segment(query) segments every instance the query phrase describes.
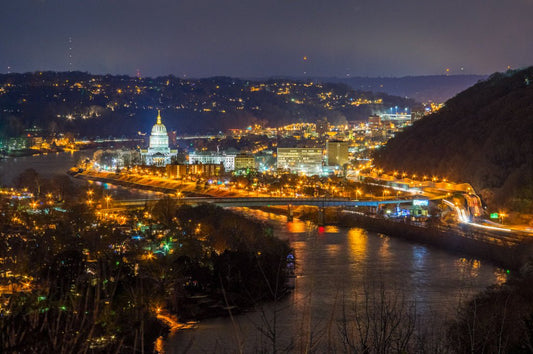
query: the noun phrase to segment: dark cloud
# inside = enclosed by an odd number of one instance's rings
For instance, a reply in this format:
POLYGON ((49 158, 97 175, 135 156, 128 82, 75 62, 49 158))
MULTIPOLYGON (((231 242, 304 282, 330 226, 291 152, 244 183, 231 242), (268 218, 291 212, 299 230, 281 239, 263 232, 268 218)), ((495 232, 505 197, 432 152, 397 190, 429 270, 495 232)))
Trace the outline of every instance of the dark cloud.
POLYGON ((68 38, 72 37, 72 69, 101 73, 121 73, 133 75, 137 69, 149 76, 171 74, 195 77, 217 75, 247 76, 296 75, 379 75, 439 74, 450 68, 452 72, 485 73, 533 64, 533 42, 529 39, 533 31, 533 0, 451 0, 447 1, 427 0, 287 0, 283 1, 231 0, 43 0, 6 0, 2 5, 4 15, 0 24, 0 72, 6 72, 9 65, 12 71, 68 70, 68 38))

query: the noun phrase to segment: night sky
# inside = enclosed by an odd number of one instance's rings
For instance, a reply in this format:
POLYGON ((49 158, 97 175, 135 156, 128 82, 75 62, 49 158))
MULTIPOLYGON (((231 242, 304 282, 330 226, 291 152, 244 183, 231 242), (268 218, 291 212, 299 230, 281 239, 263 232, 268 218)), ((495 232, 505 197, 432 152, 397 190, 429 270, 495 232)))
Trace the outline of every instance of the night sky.
POLYGON ((450 74, 469 73, 484 74, 532 65, 533 61, 533 0, 287 0, 281 1, 231 0, 2 0, 0 27, 0 73, 45 70, 78 70, 90 72, 135 75, 138 69, 143 77, 171 74, 182 77, 204 77, 218 75, 245 77, 259 77, 277 75, 308 76, 392 76, 444 74, 448 68, 450 74), (69 61, 69 45, 72 57, 69 61))

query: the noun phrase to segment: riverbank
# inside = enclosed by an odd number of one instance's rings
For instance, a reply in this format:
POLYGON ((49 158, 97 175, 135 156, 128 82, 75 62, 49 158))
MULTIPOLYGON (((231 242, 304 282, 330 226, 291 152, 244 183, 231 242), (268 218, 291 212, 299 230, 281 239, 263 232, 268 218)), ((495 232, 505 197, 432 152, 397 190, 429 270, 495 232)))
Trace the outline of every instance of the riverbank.
POLYGON ((123 175, 112 172, 103 172, 85 171, 79 172, 75 171, 70 174, 74 177, 89 180, 143 190, 149 190, 163 193, 176 197, 178 193, 183 196, 195 197, 202 196, 233 197, 239 195, 233 192, 223 191, 213 188, 208 189, 199 187, 196 182, 190 181, 173 180, 165 178, 147 177, 136 175, 123 175))
POLYGON ((171 194, 175 195, 177 191, 176 189, 163 187, 153 186, 137 183, 119 179, 106 177, 102 177, 93 175, 88 175, 83 173, 82 173, 72 175, 77 178, 99 182, 104 183, 112 184, 120 186, 129 188, 133 188, 143 190, 148 190, 167 194, 171 194))

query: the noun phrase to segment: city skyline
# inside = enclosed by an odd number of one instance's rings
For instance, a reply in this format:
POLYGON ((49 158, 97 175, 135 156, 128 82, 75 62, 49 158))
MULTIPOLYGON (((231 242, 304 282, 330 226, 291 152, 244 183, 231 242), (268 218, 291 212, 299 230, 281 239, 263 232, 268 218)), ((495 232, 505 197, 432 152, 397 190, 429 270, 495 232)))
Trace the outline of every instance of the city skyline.
POLYGON ((0 73, 51 70, 63 71, 76 70, 98 73, 156 76, 171 74, 181 77, 206 77, 220 75, 243 77, 260 77, 284 75, 302 77, 393 76, 455 74, 485 74, 530 65, 533 58, 533 43, 527 40, 526 33, 533 33, 533 24, 528 15, 533 9, 533 2, 526 0, 515 1, 511 4, 497 1, 463 3, 459 1, 430 3, 413 1, 399 3, 387 0, 377 2, 337 0, 328 2, 280 2, 238 1, 216 2, 211 0, 176 3, 167 0, 154 3, 138 1, 104 1, 61 3, 54 1, 23 0, 4 4, 5 13, 9 14, 0 25, 0 73))

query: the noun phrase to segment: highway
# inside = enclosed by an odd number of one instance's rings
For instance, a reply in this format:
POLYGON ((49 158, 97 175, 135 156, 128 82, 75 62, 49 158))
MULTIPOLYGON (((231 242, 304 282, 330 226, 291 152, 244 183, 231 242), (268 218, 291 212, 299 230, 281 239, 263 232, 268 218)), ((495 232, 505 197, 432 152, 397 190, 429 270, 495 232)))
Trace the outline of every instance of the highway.
POLYGON ((471 198, 480 200, 476 194, 474 189, 470 184, 466 183, 439 182, 430 180, 419 181, 407 178, 399 178, 384 174, 369 173, 367 174, 359 174, 358 179, 370 179, 380 183, 370 183, 375 185, 386 186, 392 189, 399 190, 426 197, 431 200, 441 200, 453 210, 456 212, 458 225, 466 225, 474 229, 504 233, 510 233, 533 236, 533 230, 528 228, 497 224, 491 221, 477 217, 477 222, 473 221, 469 211, 465 208, 454 204, 446 198, 455 194, 467 195, 471 198))

